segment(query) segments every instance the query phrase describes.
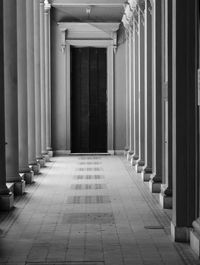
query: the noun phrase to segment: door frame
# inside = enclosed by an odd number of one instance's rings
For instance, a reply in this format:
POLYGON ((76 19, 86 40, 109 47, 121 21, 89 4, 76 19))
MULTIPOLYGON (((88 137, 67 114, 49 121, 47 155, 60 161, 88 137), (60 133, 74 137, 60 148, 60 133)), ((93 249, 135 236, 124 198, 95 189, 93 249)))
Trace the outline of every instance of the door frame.
POLYGON ((71 46, 76 47, 86 47, 107 48, 107 152, 114 155, 114 54, 113 47, 110 40, 67 40, 66 43, 65 59, 66 65, 66 78, 65 83, 66 81, 67 95, 67 132, 67 148, 71 154, 71 76, 71 46))

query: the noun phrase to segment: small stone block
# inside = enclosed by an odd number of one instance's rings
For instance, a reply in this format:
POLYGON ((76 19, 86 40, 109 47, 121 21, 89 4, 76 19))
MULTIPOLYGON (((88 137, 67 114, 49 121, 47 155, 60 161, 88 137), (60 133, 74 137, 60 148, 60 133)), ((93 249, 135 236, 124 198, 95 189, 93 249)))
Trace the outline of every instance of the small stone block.
POLYGON ((150 192, 155 193, 160 193, 161 191, 161 183, 157 183, 152 180, 149 181, 149 186, 150 192))
POLYGON ((49 149, 48 154, 50 158, 53 157, 53 152, 54 151, 50 150, 49 149))
POLYGON ((143 166, 141 166, 137 164, 135 166, 135 171, 138 173, 142 173, 143 169, 143 166))
POLYGON ((190 238, 190 234, 191 228, 185 227, 176 227, 171 221, 171 231, 172 239, 176 242, 189 242, 190 238))
POLYGON ((148 182, 150 179, 150 175, 151 177, 152 173, 145 173, 145 171, 143 171, 142 173, 141 171, 141 176, 143 181, 146 182, 148 182))
POLYGON ((50 158, 48 154, 44 154, 43 156, 45 160, 45 162, 50 162, 50 158))
POLYGON ((39 158, 41 159, 37 159, 38 163, 39 163, 41 168, 45 166, 45 159, 43 158, 39 158))
POLYGON ((131 165, 134 166, 136 165, 136 161, 132 156, 131 161, 131 165))
POLYGON ((0 195, 0 210, 3 211, 8 211, 12 209, 14 205, 14 196, 12 192, 11 192, 7 195, 0 195))
POLYGON ((17 182, 15 183, 14 188, 14 194, 18 196, 20 196, 24 194, 25 192, 25 181, 23 180, 19 182, 17 182))
POLYGON ((190 231, 190 246, 194 252, 198 255, 199 258, 200 256, 200 236, 194 231, 190 231))
POLYGON ((27 184, 31 184, 33 182, 34 176, 34 172, 32 171, 25 173, 24 179, 26 183, 27 184))
POLYGON ((32 169, 34 173, 34 175, 38 175, 40 171, 40 164, 34 164, 36 165, 32 165, 32 169))
POLYGON ((163 209, 172 209, 172 197, 170 196, 166 196, 165 194, 161 193, 159 195, 159 199, 160 205, 161 205, 163 209))

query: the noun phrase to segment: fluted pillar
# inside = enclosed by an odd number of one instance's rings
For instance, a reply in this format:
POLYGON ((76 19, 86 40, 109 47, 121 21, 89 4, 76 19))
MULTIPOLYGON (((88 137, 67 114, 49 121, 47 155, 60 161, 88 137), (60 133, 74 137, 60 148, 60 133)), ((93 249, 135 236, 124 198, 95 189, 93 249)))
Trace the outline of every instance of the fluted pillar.
POLYGON ((26 23, 23 21, 26 21, 26 1, 22 0, 17 0, 17 67, 18 89, 18 126, 19 148, 19 172, 25 174, 25 179, 26 183, 31 183, 33 179, 33 171, 29 168, 28 159, 28 127, 27 104, 27 61, 26 38, 26 23))
POLYGON ((52 156, 51 137, 51 93, 50 70, 51 69, 50 64, 50 12, 51 6, 48 1, 49 0, 45 0, 44 5, 44 43, 45 51, 44 49, 45 61, 45 86, 46 106, 46 144, 47 150, 50 156, 52 156))
POLYGON ((190 241, 192 246, 198 248, 200 240, 200 231, 199 220, 193 223, 194 227, 194 231, 190 233, 193 220, 198 217, 197 207, 199 207, 199 198, 197 198, 197 184, 199 180, 199 174, 195 177, 196 173, 196 169, 199 164, 199 156, 197 160, 196 151, 198 150, 199 134, 196 138, 196 121, 198 98, 196 83, 197 57, 197 17, 199 13, 196 0, 192 1, 182 0, 172 0, 173 18, 172 24, 173 26, 173 33, 172 56, 173 60, 172 67, 173 71, 172 92, 173 103, 172 106, 172 117, 173 125, 172 142, 173 150, 172 154, 173 182, 173 208, 171 230, 172 236, 175 241, 190 241))
POLYGON ((5 101, 5 132, 7 145, 6 146, 6 180, 9 182, 15 182, 14 189, 15 194, 20 195, 24 193, 25 185, 24 180, 20 177, 19 172, 19 155, 18 150, 19 146, 18 141, 18 97, 17 74, 17 16, 17 4, 15 0, 8 1, 4 0, 4 4, 3 8, 4 12, 4 67, 5 101))
POLYGON ((13 195, 9 190, 6 185, 6 167, 5 146, 5 109, 4 100, 5 102, 4 93, 4 48, 3 27, 3 17, 4 9, 3 7, 4 1, 0 1, 0 37, 1 35, 0 42, 0 173, 1 171, 0 178, 0 210, 9 210, 13 205, 13 195))
POLYGON ((41 97, 41 149, 43 157, 47 160, 49 159, 46 146, 46 106, 45 79, 45 50, 44 31, 44 0, 40 0, 40 77, 41 97))
POLYGON ((145 128, 144 132, 145 136, 144 135, 145 141, 145 155, 144 159, 145 163, 144 169, 142 173, 142 177, 144 181, 149 181, 152 173, 152 20, 151 16, 152 8, 150 0, 145 0, 144 20, 145 40, 144 39, 145 45, 145 67, 144 72, 145 76, 144 80, 144 101, 145 99, 144 106, 144 112, 145 128))
POLYGON ((163 142, 162 135, 162 25, 161 20, 162 6, 162 2, 158 0, 153 2, 152 11, 152 16, 153 38, 153 48, 152 69, 153 73, 152 92, 152 129, 153 127, 152 134, 152 166, 153 172, 151 176, 151 179, 149 183, 150 191, 152 192, 159 193, 161 189, 162 175, 162 146, 163 142))
POLYGON ((145 126, 144 105, 144 17, 143 13, 144 11, 144 7, 142 3, 141 6, 138 6, 138 84, 139 94, 138 98, 139 120, 139 157, 135 168, 138 173, 141 173, 144 167, 145 161, 144 163, 145 157, 145 140, 144 136, 145 136, 144 132, 145 126))
POLYGON ((134 83, 133 74, 133 59, 134 61, 133 54, 133 25, 131 25, 129 32, 129 71, 129 128, 129 159, 131 159, 131 158, 134 153, 134 117, 133 119, 134 113, 134 94, 133 81, 134 83))
POLYGON ((34 1, 30 0, 26 0, 27 5, 26 8, 27 38, 27 91, 28 113, 28 158, 29 164, 32 168, 34 172, 34 174, 38 174, 40 169, 39 165, 36 160, 36 127, 35 123, 36 119, 35 110, 35 77, 34 72, 35 74, 34 63, 34 16, 33 18, 34 11, 33 7, 34 3, 34 1))
POLYGON ((134 75, 133 82, 133 88, 134 108, 133 114, 134 128, 133 136, 134 138, 134 153, 131 159, 131 163, 134 167, 136 165, 137 161, 139 158, 139 99, 138 101, 139 95, 139 82, 138 67, 139 69, 138 60, 138 54, 139 50, 138 45, 138 16, 135 15, 134 18, 133 37, 134 37, 133 56, 134 63, 133 72, 133 77, 134 75))
MULTIPOLYGON (((130 71, 129 73, 130 67, 129 60, 130 62, 129 53, 129 41, 130 37, 129 30, 127 27, 126 32, 126 65, 126 142, 125 151, 127 151, 128 152, 130 147, 130 136, 129 138, 130 130, 130 126, 129 121, 130 123, 129 115, 130 117, 129 108, 129 79, 130 71)), ((129 158, 129 154, 127 153, 127 158, 129 158)))
POLYGON ((164 180, 161 186, 160 203, 163 208, 167 208, 172 209, 172 0, 167 0, 169 1, 165 1, 164 11, 163 26, 163 32, 164 32, 163 36, 164 42, 163 40, 164 45, 163 54, 164 61, 163 62, 164 69, 163 74, 163 82, 164 80, 163 87, 163 120, 164 118, 163 125, 164 142, 163 145, 163 163, 164 161, 163 170, 163 174, 164 180))
POLYGON ((34 7, 33 5, 34 11, 34 19, 33 17, 34 25, 34 72, 35 100, 35 124, 36 140, 35 138, 36 144, 36 158, 40 165, 44 167, 44 160, 42 156, 41 139, 41 88, 40 84, 41 86, 40 80, 41 82, 40 75, 40 0, 34 0, 34 7))

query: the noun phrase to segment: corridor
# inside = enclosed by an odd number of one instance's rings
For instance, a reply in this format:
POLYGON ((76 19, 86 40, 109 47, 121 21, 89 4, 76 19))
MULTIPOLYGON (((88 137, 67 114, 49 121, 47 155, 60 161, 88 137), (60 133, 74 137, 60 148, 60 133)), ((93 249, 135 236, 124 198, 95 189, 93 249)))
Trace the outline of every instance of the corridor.
POLYGON ((0 212, 1 235, 0 250, 0 265, 6 265, 56 264, 91 265, 163 265, 200 264, 197 258, 187 244, 173 243, 170 234, 170 210, 162 210, 158 202, 156 194, 151 194, 147 186, 135 172, 124 156, 73 156, 53 157, 46 167, 41 169, 41 174, 36 177, 34 184, 27 186, 27 194, 16 199, 14 210, 7 213, 0 212))

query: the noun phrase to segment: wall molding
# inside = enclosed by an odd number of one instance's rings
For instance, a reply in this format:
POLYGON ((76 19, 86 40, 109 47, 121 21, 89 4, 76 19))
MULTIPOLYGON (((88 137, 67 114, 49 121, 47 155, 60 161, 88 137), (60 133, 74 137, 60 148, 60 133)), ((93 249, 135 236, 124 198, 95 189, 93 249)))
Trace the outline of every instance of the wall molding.
POLYGON ((67 140, 66 145, 67 149, 71 150, 71 105, 70 101, 71 97, 71 89, 70 76, 71 70, 70 59, 71 53, 70 55, 71 46, 76 47, 102 47, 107 49, 107 150, 114 150, 114 51, 116 50, 117 36, 117 31, 119 27, 119 23, 90 23, 92 24, 84 23, 58 23, 58 27, 60 28, 61 36, 61 51, 65 59, 65 66, 63 70, 66 76, 65 81, 65 85, 67 92, 67 104, 66 108, 67 118, 67 140), (65 47, 62 47, 64 43, 65 47))

